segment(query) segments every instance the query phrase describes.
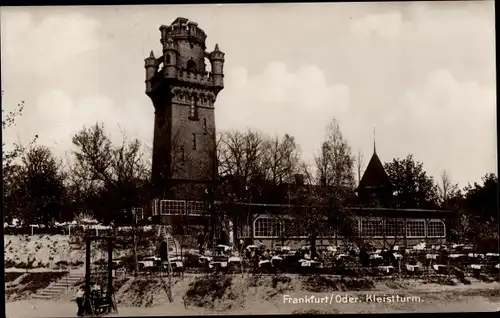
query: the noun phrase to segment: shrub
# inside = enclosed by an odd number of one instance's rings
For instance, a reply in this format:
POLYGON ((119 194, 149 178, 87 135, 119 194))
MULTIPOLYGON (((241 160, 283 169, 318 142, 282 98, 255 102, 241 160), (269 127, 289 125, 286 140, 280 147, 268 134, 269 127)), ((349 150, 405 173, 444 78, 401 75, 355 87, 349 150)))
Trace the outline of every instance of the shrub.
POLYGON ((4 278, 5 278, 5 282, 11 282, 15 280, 24 274, 23 272, 7 272, 9 273, 5 273, 4 278))
POLYGON ((215 275, 213 276, 206 276, 196 280, 189 285, 189 288, 185 295, 184 299, 185 305, 193 305, 199 307, 208 307, 213 308, 215 301, 222 298, 232 283, 232 277, 223 275, 215 275))
POLYGON ((374 282, 370 279, 365 278, 339 279, 332 279, 328 277, 322 276, 314 276, 308 278, 304 283, 306 290, 313 292, 323 292, 333 290, 347 291, 348 290, 371 290, 374 286, 374 282))

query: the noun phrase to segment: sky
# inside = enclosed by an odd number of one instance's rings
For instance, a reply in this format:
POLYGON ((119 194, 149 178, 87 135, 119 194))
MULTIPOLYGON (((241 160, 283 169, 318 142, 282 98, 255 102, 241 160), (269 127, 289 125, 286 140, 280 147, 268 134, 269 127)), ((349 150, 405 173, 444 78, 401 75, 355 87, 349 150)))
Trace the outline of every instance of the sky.
POLYGON ((129 136, 138 138, 148 145, 152 144, 154 111, 151 101, 145 94, 145 77, 144 60, 152 49, 157 57, 161 54, 159 25, 172 23, 178 17, 184 17, 197 22, 207 34, 207 51, 211 51, 217 42, 225 54, 225 87, 216 100, 216 126, 218 131, 252 129, 272 136, 287 133, 297 138, 304 160, 311 161, 324 139, 327 124, 335 117, 354 154, 362 152, 365 166, 372 155, 375 127, 377 153, 383 163, 412 154, 423 165, 428 174, 438 179, 443 171, 462 186, 478 181, 485 173, 497 172, 494 1, 458 2, 430 2, 291 4, 54 7, 10 7, 1 9, 2 108, 6 111, 12 110, 21 101, 25 101, 25 112, 14 128, 4 132, 4 141, 28 143, 34 134, 39 134, 38 142, 51 148, 56 155, 63 157, 72 150, 71 137, 83 127, 102 121, 115 140, 119 140, 124 132, 129 136))

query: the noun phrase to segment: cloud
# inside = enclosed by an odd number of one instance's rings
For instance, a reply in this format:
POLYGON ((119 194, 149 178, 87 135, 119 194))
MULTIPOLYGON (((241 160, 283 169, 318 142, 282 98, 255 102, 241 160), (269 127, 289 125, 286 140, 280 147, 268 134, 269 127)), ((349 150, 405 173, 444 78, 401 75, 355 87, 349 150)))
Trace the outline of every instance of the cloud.
POLYGON ((295 137, 307 156, 317 148, 324 136, 326 125, 335 116, 340 116, 348 111, 350 104, 349 88, 342 84, 329 83, 326 79, 325 74, 317 67, 313 65, 303 65, 294 70, 289 69, 284 63, 276 62, 267 63, 266 67, 260 74, 250 75, 246 68, 240 67, 230 70, 226 78, 226 87, 220 94, 216 106, 216 118, 218 131, 251 128, 271 135, 288 133, 295 137))
POLYGON ((494 19, 494 15, 493 11, 486 20, 485 15, 473 14, 474 10, 483 9, 484 7, 472 7, 465 3, 459 4, 455 3, 451 3, 443 7, 438 5, 430 6, 427 4, 416 3, 405 6, 405 10, 391 10, 379 13, 368 14, 359 18, 350 19, 350 28, 351 34, 363 37, 377 36, 383 38, 397 39, 409 37, 414 38, 419 38, 424 41, 440 39, 448 37, 474 37, 482 40, 488 37, 492 40, 494 39, 494 26, 489 19, 494 19))
POLYGON ((102 44, 98 34, 100 23, 95 20, 78 13, 59 15, 50 15, 44 18, 40 22, 36 22, 32 14, 21 12, 11 12, 2 15, 2 59, 8 60, 7 67, 20 67, 29 71, 39 73, 47 72, 54 68, 64 64, 84 53, 101 48, 102 44))
POLYGON ((374 35, 381 37, 398 37, 400 33, 403 24, 402 20, 402 16, 400 12, 389 12, 391 13, 377 14, 370 14, 363 17, 359 19, 352 20, 350 27, 352 33, 360 36, 367 37, 374 35))
POLYGON ((248 9, 247 20, 263 19, 263 23, 253 25, 252 31, 241 41, 242 29, 225 27, 241 23, 241 13, 230 6, 215 10, 188 7, 174 11, 170 8, 99 8, 8 8, 1 11, 2 71, 3 106, 8 111, 22 100, 26 101, 25 113, 16 127, 3 135, 10 140, 20 137, 26 143, 36 132, 42 141, 60 153, 67 148, 73 132, 101 120, 114 138, 121 138, 121 130, 151 146, 153 133, 154 111, 151 102, 144 92, 144 75, 143 60, 151 48, 159 53, 158 26, 186 13, 207 32, 209 49, 217 42, 227 54, 225 88, 219 95, 216 105, 217 130, 254 128, 268 134, 289 133, 297 138, 305 156, 310 158, 323 140, 326 126, 333 116, 337 119, 354 152, 364 151, 367 162, 373 148, 372 130, 377 129, 377 150, 383 162, 413 153, 435 177, 445 168, 461 182, 478 180, 481 174, 495 170, 494 119, 495 103, 494 14, 492 2, 472 2, 436 3, 423 3, 308 6, 288 10, 286 16, 264 8, 248 9))
POLYGON ((445 70, 437 70, 429 74, 424 84, 419 87, 406 90, 402 98, 402 106, 394 112, 385 115, 385 122, 389 130, 400 132, 394 137, 392 144, 402 144, 400 151, 393 151, 395 155, 399 152, 399 156, 405 156, 404 152, 413 153, 423 162, 430 175, 438 176, 445 168, 452 175, 460 175, 462 180, 477 180, 488 171, 496 171, 496 124, 495 107, 496 93, 494 89, 480 86, 477 82, 469 81, 459 81, 449 72, 445 70), (441 160, 433 160, 437 155, 441 160))

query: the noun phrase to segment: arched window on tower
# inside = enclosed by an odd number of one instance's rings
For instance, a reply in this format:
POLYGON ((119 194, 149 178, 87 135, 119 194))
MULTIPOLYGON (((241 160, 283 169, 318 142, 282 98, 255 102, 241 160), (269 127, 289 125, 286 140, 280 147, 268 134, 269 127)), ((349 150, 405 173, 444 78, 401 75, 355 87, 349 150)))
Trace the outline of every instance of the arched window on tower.
POLYGON ((205 71, 208 71, 206 72, 211 73, 211 61, 207 58, 205 57, 204 61, 205 63, 205 71))
POLYGON ((166 57, 166 64, 171 64, 171 58, 170 54, 167 54, 166 57))
POLYGON ((196 150, 196 135, 194 132, 192 135, 193 149, 194 150, 196 150))
POLYGON ((186 67, 188 71, 196 72, 197 68, 196 62, 192 59, 191 59, 187 61, 186 67))

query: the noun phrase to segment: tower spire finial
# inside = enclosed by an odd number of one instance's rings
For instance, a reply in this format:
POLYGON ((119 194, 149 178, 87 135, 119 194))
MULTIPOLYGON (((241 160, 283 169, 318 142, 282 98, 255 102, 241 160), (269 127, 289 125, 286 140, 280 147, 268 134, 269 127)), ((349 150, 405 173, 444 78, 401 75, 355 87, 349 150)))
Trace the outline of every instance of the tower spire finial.
POLYGON ((376 154, 376 134, 375 127, 373 127, 373 135, 374 141, 373 139, 374 147, 374 154, 376 154))

